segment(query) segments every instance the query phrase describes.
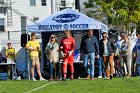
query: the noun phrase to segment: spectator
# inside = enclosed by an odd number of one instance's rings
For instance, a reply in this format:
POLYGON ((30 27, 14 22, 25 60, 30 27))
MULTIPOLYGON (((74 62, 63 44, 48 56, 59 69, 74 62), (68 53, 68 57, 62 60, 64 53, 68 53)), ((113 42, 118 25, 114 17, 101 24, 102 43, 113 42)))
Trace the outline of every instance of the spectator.
POLYGON ((63 80, 66 80, 67 70, 67 63, 70 67, 70 79, 72 80, 73 79, 74 69, 73 62, 74 64, 74 57, 75 45, 75 41, 73 37, 71 35, 69 30, 65 30, 67 31, 64 31, 65 37, 62 38, 60 44, 60 51, 63 61, 62 65, 63 64, 62 68, 63 70, 63 80))
POLYGON ((4 58, 2 57, 2 53, 0 53, 0 63, 7 63, 7 62, 6 58, 4 58))
MULTIPOLYGON (((11 63, 10 64, 12 63, 16 63, 15 60, 15 48, 13 48, 11 43, 7 43, 8 48, 6 50, 7 63, 11 63)), ((8 74, 10 78, 14 78, 11 76, 11 69, 10 70, 11 66, 9 65, 7 71, 8 69, 8 74)), ((15 64, 14 69, 16 69, 16 72, 15 70, 13 71, 12 72, 15 76, 17 75, 18 71, 16 67, 16 66, 15 64)))
MULTIPOLYGON (((0 63, 7 63, 7 62, 6 58, 3 58, 1 52, 0 55, 0 63)), ((1 67, 0 65, 0 72, 7 72, 7 71, 6 67, 2 65, 1 67)))
POLYGON ((120 54, 121 54, 121 60, 122 64, 121 64, 123 68, 123 72, 125 77, 131 77, 131 62, 132 54, 132 50, 130 49, 131 47, 131 41, 126 34, 123 35, 124 41, 122 42, 120 54), (124 66, 124 62, 126 66, 127 74, 124 72, 126 72, 124 66))
POLYGON ((104 70, 104 66, 103 59, 100 57, 101 58, 97 59, 99 71, 99 75, 98 78, 102 78, 102 74, 104 74, 104 78, 106 75, 104 70))
POLYGON ((137 32, 137 38, 138 38, 135 46, 134 49, 135 54, 136 58, 136 62, 137 70, 140 77, 140 32, 137 32))
POLYGON ((86 79, 92 78, 90 79, 93 80, 94 80, 94 67, 95 55, 95 51, 97 54, 97 58, 99 58, 99 46, 97 38, 93 35, 93 30, 89 29, 91 30, 88 30, 87 35, 83 36, 81 41, 80 48, 81 53, 85 53, 83 55, 83 61, 84 65, 87 75, 86 79), (89 58, 90 60, 90 69, 88 66, 89 58))
POLYGON ((120 35, 121 39, 116 42, 116 46, 117 50, 116 51, 114 60, 116 67, 116 68, 118 72, 120 77, 124 76, 123 75, 122 71, 120 70, 122 70, 121 67, 122 69, 121 65, 121 61, 120 52, 122 43, 124 40, 123 35, 124 37, 124 33, 123 33, 120 35))
POLYGON ((116 47, 113 41, 112 41, 107 38, 107 34, 108 33, 104 32, 102 34, 103 39, 102 40, 101 39, 99 43, 100 49, 100 54, 103 59, 105 66, 106 73, 107 77, 106 79, 112 79, 113 77, 113 66, 114 68, 113 63, 114 59, 113 61, 115 50, 116 52, 116 47), (110 70, 109 72, 108 65, 108 61, 110 66, 110 70))
POLYGON ((57 37, 56 36, 52 34, 50 37, 50 39, 46 47, 45 53, 46 53, 48 60, 49 58, 50 66, 50 81, 54 80, 53 79, 53 74, 54 76, 53 69, 54 68, 56 72, 56 78, 55 76, 56 80, 59 80, 59 62, 58 64, 59 60, 59 46, 57 42, 57 37))
POLYGON ((6 49, 7 64, 8 63, 15 63, 15 48, 12 47, 11 43, 7 43, 8 49, 6 49))
POLYGON ((39 57, 40 45, 38 41, 36 41, 36 37, 35 33, 32 33, 31 36, 31 40, 27 42, 26 47, 27 50, 29 50, 31 63, 31 77, 33 78, 30 78, 34 81, 36 81, 35 77, 34 76, 34 69, 36 65, 37 71, 38 76, 39 74, 40 81, 45 80, 42 76, 41 73, 40 68, 39 57))

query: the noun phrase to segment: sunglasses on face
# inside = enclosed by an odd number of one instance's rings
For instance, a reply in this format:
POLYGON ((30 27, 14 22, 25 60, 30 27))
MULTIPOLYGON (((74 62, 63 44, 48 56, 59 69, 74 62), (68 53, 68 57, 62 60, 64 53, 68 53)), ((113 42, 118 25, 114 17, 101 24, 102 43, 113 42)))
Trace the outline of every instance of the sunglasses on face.
POLYGON ((50 38, 54 38, 56 37, 52 37, 50 38))
POLYGON ((103 36, 101 37, 105 37, 107 36, 103 36))

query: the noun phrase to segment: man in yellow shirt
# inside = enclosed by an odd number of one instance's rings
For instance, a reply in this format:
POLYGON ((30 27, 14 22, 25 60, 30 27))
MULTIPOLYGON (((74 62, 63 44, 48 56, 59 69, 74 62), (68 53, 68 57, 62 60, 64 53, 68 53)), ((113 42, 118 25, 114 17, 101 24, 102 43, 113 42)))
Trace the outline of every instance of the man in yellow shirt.
POLYGON ((29 50, 29 52, 31 63, 31 77, 33 78, 30 78, 34 81, 36 81, 35 77, 34 76, 34 69, 36 66, 37 70, 37 73, 40 78, 41 82, 42 80, 46 80, 42 77, 40 69, 39 56, 40 46, 39 42, 35 40, 36 38, 36 37, 35 33, 32 33, 31 36, 31 40, 27 42, 26 47, 27 50, 29 50))

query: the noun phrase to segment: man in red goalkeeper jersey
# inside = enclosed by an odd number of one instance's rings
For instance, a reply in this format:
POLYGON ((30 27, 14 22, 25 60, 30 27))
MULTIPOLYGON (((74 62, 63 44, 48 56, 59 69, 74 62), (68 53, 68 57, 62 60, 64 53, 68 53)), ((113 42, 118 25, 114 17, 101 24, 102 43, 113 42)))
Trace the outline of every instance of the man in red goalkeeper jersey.
POLYGON ((75 48, 75 41, 73 37, 71 35, 69 30, 65 30, 67 31, 64 31, 65 37, 62 38, 60 44, 60 51, 63 61, 62 65, 63 64, 62 68, 63 70, 63 80, 66 80, 67 70, 67 63, 70 67, 70 79, 72 80, 73 79, 74 67, 73 65, 74 61, 74 55, 73 55, 75 48))

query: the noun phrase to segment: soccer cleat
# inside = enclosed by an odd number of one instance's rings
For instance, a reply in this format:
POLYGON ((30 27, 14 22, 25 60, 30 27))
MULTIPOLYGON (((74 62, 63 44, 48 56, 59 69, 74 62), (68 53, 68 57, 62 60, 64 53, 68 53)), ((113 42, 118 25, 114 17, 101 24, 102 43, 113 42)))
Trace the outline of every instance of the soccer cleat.
POLYGON ((66 78, 61 79, 64 81, 66 81, 66 78))
POLYGON ((70 78, 70 80, 73 80, 73 78, 70 78))

